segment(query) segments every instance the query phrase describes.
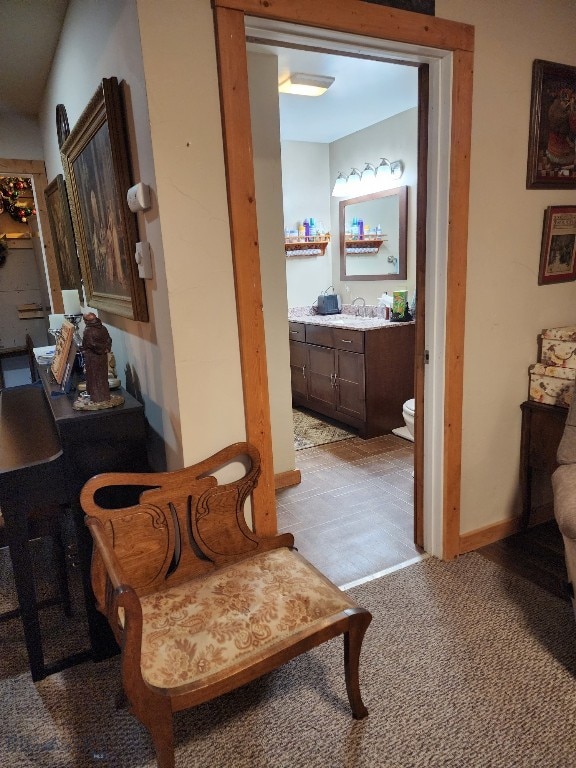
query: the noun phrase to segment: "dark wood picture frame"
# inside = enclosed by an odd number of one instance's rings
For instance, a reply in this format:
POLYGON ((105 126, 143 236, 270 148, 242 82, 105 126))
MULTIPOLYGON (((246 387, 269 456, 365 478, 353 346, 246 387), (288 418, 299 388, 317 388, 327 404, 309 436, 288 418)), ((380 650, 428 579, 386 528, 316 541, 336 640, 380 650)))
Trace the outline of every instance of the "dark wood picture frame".
POLYGON ((538 284, 541 285, 572 281, 576 280, 576 206, 550 206, 545 210, 544 218, 538 284))
POLYGON ((81 304, 83 300, 82 285, 77 251, 74 237, 72 221, 67 193, 63 175, 59 174, 46 188, 44 192, 60 285, 60 290, 78 290, 79 297, 81 304))
POLYGON ((116 78, 104 79, 64 143, 61 150, 87 303, 91 307, 138 321, 148 321, 145 282, 139 277, 134 255, 138 237, 136 216, 129 209, 126 198, 127 190, 132 186, 129 162, 129 147, 124 117, 121 87, 116 78))
POLYGON ((576 163, 574 141, 576 137, 576 67, 536 59, 533 63, 530 123, 526 189, 576 189, 576 163))

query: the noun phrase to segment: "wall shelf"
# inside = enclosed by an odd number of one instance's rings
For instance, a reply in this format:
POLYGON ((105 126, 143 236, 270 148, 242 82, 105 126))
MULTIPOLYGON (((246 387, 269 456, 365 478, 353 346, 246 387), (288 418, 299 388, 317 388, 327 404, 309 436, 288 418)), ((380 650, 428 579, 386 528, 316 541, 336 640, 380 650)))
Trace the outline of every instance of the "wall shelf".
POLYGON ((354 255, 370 254, 374 254, 378 252, 381 245, 385 242, 385 238, 381 237, 364 237, 361 239, 345 239, 345 245, 346 253, 354 255))
POLYGON ((310 256, 323 255, 330 240, 330 235, 324 235, 320 236, 310 236, 302 238, 285 238, 285 252, 286 256, 310 256))

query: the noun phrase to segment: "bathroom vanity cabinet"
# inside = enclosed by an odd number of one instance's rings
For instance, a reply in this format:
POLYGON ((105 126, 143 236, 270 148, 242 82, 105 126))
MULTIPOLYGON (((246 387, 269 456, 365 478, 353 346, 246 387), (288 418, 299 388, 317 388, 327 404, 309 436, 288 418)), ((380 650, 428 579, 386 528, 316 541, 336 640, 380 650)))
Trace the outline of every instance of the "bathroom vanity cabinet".
POLYGON ((414 335, 415 327, 413 323, 394 324, 367 330, 352 330, 336 326, 291 321, 289 325, 292 393, 293 404, 307 408, 357 428, 361 437, 368 438, 383 434, 403 425, 402 408, 404 402, 414 396, 414 335))

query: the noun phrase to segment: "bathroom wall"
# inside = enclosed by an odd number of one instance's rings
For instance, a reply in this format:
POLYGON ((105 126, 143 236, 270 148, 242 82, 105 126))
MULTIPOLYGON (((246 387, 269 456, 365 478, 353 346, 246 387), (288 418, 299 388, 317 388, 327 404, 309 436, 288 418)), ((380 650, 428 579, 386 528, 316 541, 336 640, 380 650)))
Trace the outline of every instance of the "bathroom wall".
POLYGON ((417 109, 414 108, 329 144, 320 144, 305 142, 282 142, 282 185, 284 197, 284 222, 286 227, 292 228, 310 214, 320 219, 331 232, 331 242, 323 256, 311 257, 292 256, 286 259, 288 306, 309 306, 319 294, 332 284, 346 302, 361 294, 368 303, 377 303, 377 298, 385 291, 407 288, 411 296, 415 285, 415 246, 417 167, 417 109), (383 155, 391 160, 401 159, 405 165, 404 176, 395 184, 408 186, 408 279, 404 281, 340 281, 339 229, 339 198, 331 198, 331 191, 339 171, 348 173, 353 166, 363 170, 366 161, 377 163, 383 155))
POLYGON ((286 276, 289 307, 311 306, 321 292, 325 291, 333 282, 332 254, 338 254, 338 219, 331 222, 329 148, 328 144, 306 142, 286 141, 281 144, 282 162, 282 182, 284 217, 284 226, 292 230, 298 223, 311 216, 324 224, 325 228, 331 232, 331 242, 322 256, 297 256, 294 251, 286 259, 286 276))
MULTIPOLYGON (((416 199, 417 177, 417 123, 418 109, 414 108, 345 137, 330 144, 330 157, 331 189, 339 171, 349 173, 352 166, 362 170, 368 161, 375 165, 383 156, 392 161, 402 159, 405 169, 402 178, 393 185, 408 185, 407 272, 408 280, 378 281, 341 281, 338 240, 334 242, 332 250, 332 282, 345 301, 360 295, 370 304, 377 304, 377 299, 384 292, 407 288, 411 297, 415 286, 415 265, 416 199)), ((338 232, 339 208, 340 198, 331 198, 331 216, 334 230, 338 232)))

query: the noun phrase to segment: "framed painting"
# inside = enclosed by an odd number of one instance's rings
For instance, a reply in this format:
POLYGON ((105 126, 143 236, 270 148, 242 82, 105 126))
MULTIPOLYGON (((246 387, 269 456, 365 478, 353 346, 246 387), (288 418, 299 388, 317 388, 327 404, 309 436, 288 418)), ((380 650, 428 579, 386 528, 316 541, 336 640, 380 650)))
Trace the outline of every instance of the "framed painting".
POLYGON ((555 189, 576 188, 576 161, 575 150, 576 128, 576 67, 535 59, 533 66, 527 176, 527 189, 555 189))
POLYGON ((66 188, 63 176, 59 174, 46 188, 44 192, 48 214, 61 290, 70 290, 77 289, 81 304, 83 299, 79 264, 66 188))
POLYGON ((139 277, 134 255, 138 238, 136 216, 129 209, 126 198, 127 191, 131 186, 127 132, 125 126, 121 88, 116 78, 104 79, 62 146, 61 150, 87 304, 92 307, 138 321, 148 321, 148 315, 144 280, 139 277))
POLYGON ((544 217, 538 285, 572 281, 576 280, 576 206, 550 206, 545 210, 544 217))

